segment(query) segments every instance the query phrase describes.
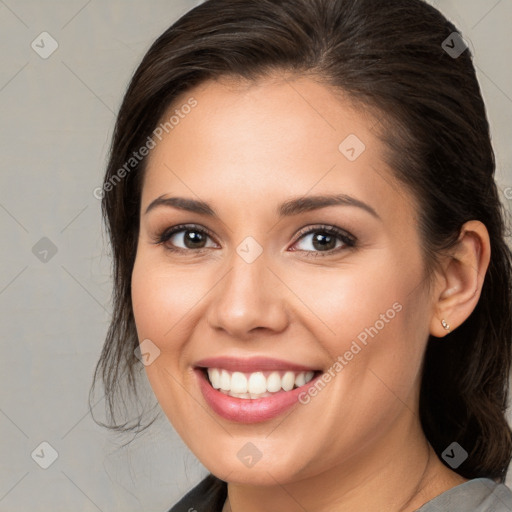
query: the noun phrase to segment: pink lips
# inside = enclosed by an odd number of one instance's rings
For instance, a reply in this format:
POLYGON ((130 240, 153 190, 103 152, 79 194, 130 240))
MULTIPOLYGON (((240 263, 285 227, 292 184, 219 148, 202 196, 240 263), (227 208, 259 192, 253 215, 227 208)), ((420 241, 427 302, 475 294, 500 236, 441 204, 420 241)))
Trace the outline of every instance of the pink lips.
POLYGON ((299 394, 314 384, 319 375, 303 386, 289 391, 279 391, 271 396, 255 399, 243 399, 229 396, 213 388, 206 375, 205 368, 221 368, 230 371, 237 371, 249 373, 257 371, 316 371, 313 368, 280 360, 261 357, 255 357, 248 359, 242 359, 231 357, 215 357, 198 361, 195 365, 195 373, 198 379, 199 386, 205 400, 214 412, 225 419, 235 422, 247 424, 267 421, 280 415, 297 403, 299 394))
POLYGON ((221 368, 230 371, 237 371, 249 373, 259 371, 289 370, 290 371, 315 371, 317 369, 277 359, 262 357, 253 357, 248 359, 244 359, 233 357, 214 357, 205 359, 196 362, 194 366, 206 368, 221 368))

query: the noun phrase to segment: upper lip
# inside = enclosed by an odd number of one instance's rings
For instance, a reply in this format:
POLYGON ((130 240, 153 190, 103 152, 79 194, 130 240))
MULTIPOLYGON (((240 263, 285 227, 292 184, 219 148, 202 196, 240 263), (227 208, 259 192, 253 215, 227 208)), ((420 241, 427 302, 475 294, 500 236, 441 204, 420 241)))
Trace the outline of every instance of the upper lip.
POLYGON ((194 366, 202 368, 215 368, 224 369, 230 371, 236 371, 250 373, 257 371, 288 370, 291 371, 316 371, 319 369, 288 361, 260 356, 257 357, 243 358, 227 356, 218 356, 202 359, 196 362, 194 366))

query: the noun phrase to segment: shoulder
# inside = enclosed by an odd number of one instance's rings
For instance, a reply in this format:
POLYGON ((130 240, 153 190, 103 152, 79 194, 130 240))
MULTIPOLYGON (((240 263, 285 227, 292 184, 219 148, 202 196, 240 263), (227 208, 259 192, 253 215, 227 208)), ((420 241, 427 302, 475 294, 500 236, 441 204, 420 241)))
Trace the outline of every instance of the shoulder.
POLYGON ((221 512, 223 506, 227 495, 227 484, 210 473, 167 512, 221 512))
POLYGON ((497 483, 491 479, 485 478, 478 478, 470 480, 447 491, 438 496, 421 507, 415 512, 442 512, 446 511, 455 512, 508 512, 512 511, 512 492, 506 485, 497 483))

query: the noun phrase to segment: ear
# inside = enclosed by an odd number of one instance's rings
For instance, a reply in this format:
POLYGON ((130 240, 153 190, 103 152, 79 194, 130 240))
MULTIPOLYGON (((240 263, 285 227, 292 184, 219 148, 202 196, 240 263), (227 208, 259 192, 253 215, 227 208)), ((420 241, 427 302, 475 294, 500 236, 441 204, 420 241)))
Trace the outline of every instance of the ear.
POLYGON ((480 297, 485 275, 490 261, 490 242, 488 232, 484 224, 479 221, 473 220, 467 222, 463 225, 456 245, 442 264, 442 270, 438 276, 433 315, 431 319, 430 332, 433 336, 442 337, 460 326, 470 315, 476 306, 480 297), (449 332, 442 324, 443 318, 449 326, 449 332))

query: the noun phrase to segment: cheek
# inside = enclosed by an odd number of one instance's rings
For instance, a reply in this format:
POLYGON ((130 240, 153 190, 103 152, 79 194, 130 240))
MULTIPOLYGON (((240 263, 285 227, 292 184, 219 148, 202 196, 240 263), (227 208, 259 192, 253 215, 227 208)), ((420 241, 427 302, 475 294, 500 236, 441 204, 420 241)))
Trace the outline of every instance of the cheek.
POLYGON ((158 339, 163 328, 163 317, 160 313, 163 309, 162 301, 167 298, 163 296, 162 289, 162 281, 158 277, 155 268, 144 264, 143 260, 137 257, 133 270, 131 284, 131 290, 132 304, 135 321, 139 339, 141 341, 146 338, 152 339, 158 339))
POLYGON ((353 408, 360 410, 381 410, 384 404, 395 401, 397 396, 407 398, 416 382, 428 333, 428 302, 423 282, 421 260, 409 254, 407 258, 398 254, 386 254, 372 254, 371 261, 329 272, 319 271, 299 274, 291 270, 284 280, 291 283, 298 296, 306 298, 305 304, 314 315, 302 307, 301 323, 305 325, 329 357, 336 387, 340 386, 340 396, 353 398, 353 408))
POLYGON ((363 342, 367 328, 373 332, 375 324, 379 333, 390 332, 389 326, 393 324, 395 330, 409 313, 399 311, 413 298, 412 291, 421 279, 421 267, 416 268, 400 260, 398 254, 390 254, 383 250, 374 252, 355 264, 349 262, 340 264, 339 268, 308 268, 307 271, 296 266, 279 269, 284 280, 302 301, 291 300, 298 305, 296 310, 301 322, 308 321, 308 327, 316 336, 318 340, 322 340, 329 345, 331 356, 336 357, 345 347, 346 343, 360 336, 363 342))
POLYGON ((132 275, 131 287, 133 310, 139 338, 154 338, 156 343, 167 345, 173 343, 180 338, 175 333, 180 330, 183 317, 193 309, 200 299, 203 289, 199 286, 201 281, 196 274, 197 270, 189 269, 181 270, 147 256, 143 255, 136 259, 132 275))
POLYGON ((159 354, 152 364, 144 366, 149 381, 158 400, 167 414, 173 418, 184 416, 177 414, 177 406, 181 410, 196 407, 195 402, 187 400, 183 392, 183 386, 189 387, 196 377, 191 373, 189 366, 194 348, 189 341, 204 311, 202 306, 212 284, 218 278, 218 274, 211 276, 212 272, 205 267, 190 265, 171 265, 161 253, 151 253, 147 251, 140 251, 137 256, 132 274, 131 287, 133 311, 139 342, 148 339, 158 347, 159 354))
POLYGON ((179 367, 185 345, 182 340, 187 338, 178 332, 183 323, 178 321, 186 314, 186 290, 180 282, 176 280, 176 275, 170 276, 161 263, 152 261, 143 254, 136 259, 131 279, 132 301, 133 311, 139 343, 146 343, 151 349, 152 354, 158 354, 150 364, 145 364, 145 371, 149 382, 158 401, 167 413, 174 415, 181 398, 180 387, 183 377, 179 371, 179 367))
POLYGON ((375 419, 375 429, 381 421, 383 425, 402 411, 405 403, 410 410, 415 410, 416 390, 420 376, 422 359, 428 335, 428 312, 425 289, 417 284, 422 282, 419 276, 406 278, 402 273, 390 273, 374 283, 366 283, 373 293, 360 303, 355 296, 351 302, 353 314, 347 316, 348 322, 338 321, 337 328, 342 332, 345 325, 345 334, 341 335, 342 342, 337 348, 337 355, 341 355, 343 369, 341 373, 343 377, 337 383, 344 389, 340 396, 350 396, 353 401, 354 414, 356 410, 371 423, 375 419))
POLYGON ((179 412, 188 406, 190 401, 186 400, 182 391, 184 382, 187 377, 180 370, 180 362, 185 354, 187 339, 183 330, 187 322, 182 320, 196 301, 198 292, 180 272, 170 271, 167 264, 153 260, 148 254, 138 253, 134 266, 131 282, 132 305, 139 343, 148 338, 160 351, 157 357, 145 369, 149 382, 158 401, 170 418, 180 417, 179 412))

